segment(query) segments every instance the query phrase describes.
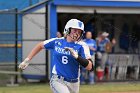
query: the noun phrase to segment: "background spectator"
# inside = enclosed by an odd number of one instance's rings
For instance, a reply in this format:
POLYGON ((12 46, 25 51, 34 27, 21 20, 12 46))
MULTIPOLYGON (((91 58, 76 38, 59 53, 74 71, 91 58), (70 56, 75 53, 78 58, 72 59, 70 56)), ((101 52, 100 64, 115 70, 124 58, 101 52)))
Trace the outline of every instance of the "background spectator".
MULTIPOLYGON (((100 69, 104 70, 104 76, 105 74, 107 81, 109 78, 109 73, 108 68, 109 64, 107 60, 108 56, 108 53, 111 49, 111 43, 108 37, 109 35, 109 33, 105 32, 101 33, 100 32, 97 38, 96 37, 97 43, 97 47, 98 55, 100 52, 102 56, 101 60, 99 68, 100 66, 100 69)), ((98 69, 97 70, 98 72, 98 69)))
MULTIPOLYGON (((92 35, 91 31, 87 31, 86 34, 86 39, 82 40, 89 46, 91 58, 93 62, 93 65, 95 65, 95 52, 97 48, 96 42, 93 38, 92 40, 92 35)), ((94 72, 93 71, 88 73, 87 72, 88 76, 87 74, 89 80, 89 84, 94 84, 94 72)), ((84 72, 85 72, 84 70, 83 74, 84 72)), ((83 69, 84 69, 84 68, 83 67, 83 69)), ((85 75, 85 74, 84 74, 84 75, 85 75)))

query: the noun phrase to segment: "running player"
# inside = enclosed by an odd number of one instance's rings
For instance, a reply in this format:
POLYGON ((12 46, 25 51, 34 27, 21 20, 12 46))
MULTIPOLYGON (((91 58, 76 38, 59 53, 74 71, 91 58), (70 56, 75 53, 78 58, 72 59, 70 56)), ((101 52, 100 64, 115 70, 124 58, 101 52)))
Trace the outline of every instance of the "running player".
POLYGON ((41 50, 44 49, 53 49, 54 51, 53 55, 54 57, 53 62, 54 60, 54 65, 52 71, 52 76, 50 81, 50 85, 53 92, 56 93, 79 93, 79 87, 80 83, 79 79, 80 73, 80 64, 88 70, 93 70, 93 66, 88 46, 84 42, 80 41, 84 32, 84 24, 80 20, 74 19, 70 19, 66 24, 64 30, 64 37, 60 38, 53 38, 40 43, 36 45, 27 57, 19 66, 19 68, 24 70, 29 64, 31 59, 41 50))

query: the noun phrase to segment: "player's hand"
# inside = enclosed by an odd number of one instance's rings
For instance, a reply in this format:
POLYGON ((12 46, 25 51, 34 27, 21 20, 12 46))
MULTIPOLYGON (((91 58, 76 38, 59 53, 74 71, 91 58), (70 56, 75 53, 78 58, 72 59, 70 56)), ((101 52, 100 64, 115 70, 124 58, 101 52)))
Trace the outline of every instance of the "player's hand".
POLYGON ((71 53, 74 57, 75 58, 77 59, 78 58, 78 54, 74 49, 69 47, 65 47, 65 48, 66 51, 70 51, 71 53))
POLYGON ((21 63, 20 63, 18 67, 22 70, 26 69, 29 64, 29 58, 27 58, 21 63))

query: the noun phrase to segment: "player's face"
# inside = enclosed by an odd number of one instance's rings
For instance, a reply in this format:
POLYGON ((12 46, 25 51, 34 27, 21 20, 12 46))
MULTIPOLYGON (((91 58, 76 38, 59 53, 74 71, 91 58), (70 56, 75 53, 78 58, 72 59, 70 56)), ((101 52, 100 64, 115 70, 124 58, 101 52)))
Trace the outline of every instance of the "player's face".
POLYGON ((77 41, 80 37, 82 33, 82 30, 74 28, 71 28, 71 31, 69 35, 74 41, 77 41))

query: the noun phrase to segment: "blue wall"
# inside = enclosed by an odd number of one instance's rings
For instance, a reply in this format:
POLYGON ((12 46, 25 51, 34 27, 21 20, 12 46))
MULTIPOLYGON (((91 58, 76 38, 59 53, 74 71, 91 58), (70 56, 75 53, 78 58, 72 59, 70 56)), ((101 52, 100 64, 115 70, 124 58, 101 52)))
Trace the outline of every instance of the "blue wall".
MULTIPOLYGON (((15 19, 15 14, 8 14, 0 13, 0 32, 3 32, 0 35, 0 43, 1 45, 5 44, 9 45, 7 44, 15 44, 15 26, 16 28, 15 22, 16 24, 15 19), (5 32, 11 33, 13 34, 4 34, 5 32)), ((18 11, 30 6, 31 5, 38 3, 38 2, 42 0, 0 0, 0 9, 1 11, 4 10, 8 9, 9 10, 12 12, 15 12, 15 10, 13 9, 17 8, 18 10, 18 11)), ((1 47, 0 50, 0 62, 15 62, 15 48, 13 47, 1 47)), ((18 15, 18 31, 20 34, 18 36, 18 40, 21 40, 22 39, 21 34, 22 26, 21 28, 22 24, 21 15, 18 15)), ((21 55, 22 57, 21 53, 22 54, 21 52, 21 48, 18 48, 18 60, 21 61, 21 55)), ((22 42, 18 41, 19 44, 22 44, 20 43, 22 42)))
POLYGON ((21 10, 29 6, 30 6, 30 1, 31 1, 31 4, 34 4, 40 2, 38 1, 42 1, 41 0, 0 0, 0 10, 5 9, 19 8, 17 9, 20 10, 21 10))
POLYGON ((131 7, 129 8, 134 7, 140 7, 140 2, 136 1, 131 0, 133 1, 115 1, 111 0, 113 1, 109 0, 111 1, 101 0, 54 0, 54 4, 57 5, 61 5, 76 6, 90 6, 105 7, 131 7))

